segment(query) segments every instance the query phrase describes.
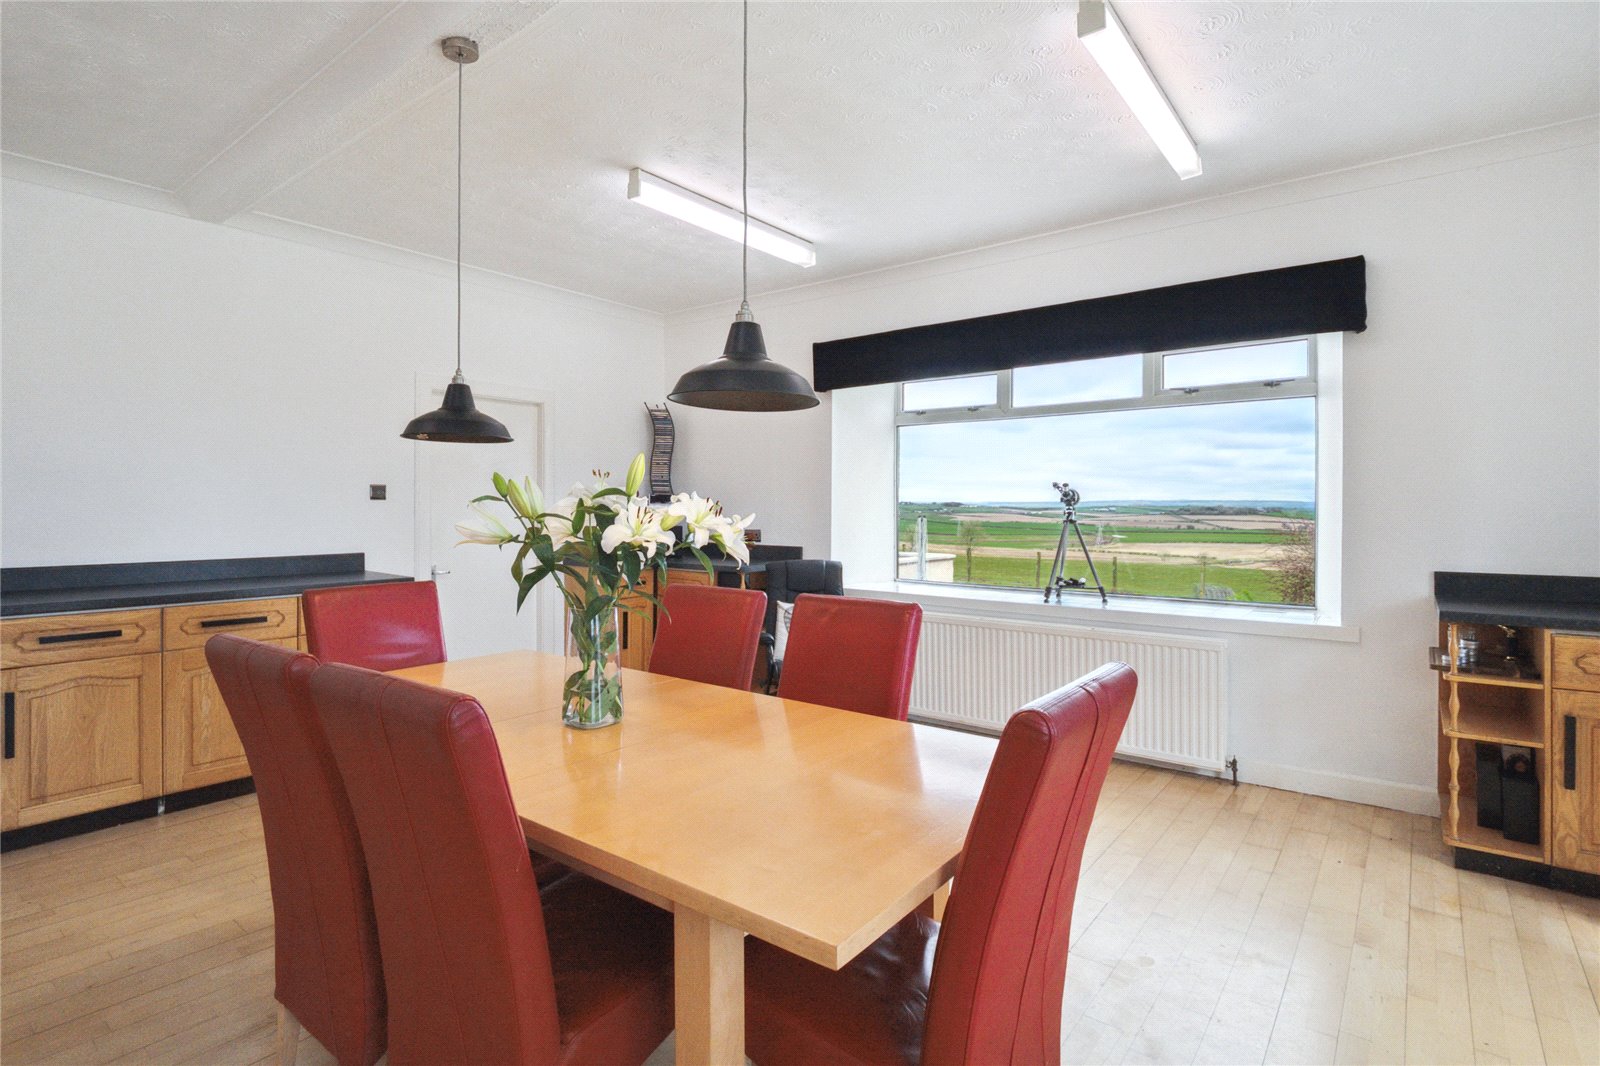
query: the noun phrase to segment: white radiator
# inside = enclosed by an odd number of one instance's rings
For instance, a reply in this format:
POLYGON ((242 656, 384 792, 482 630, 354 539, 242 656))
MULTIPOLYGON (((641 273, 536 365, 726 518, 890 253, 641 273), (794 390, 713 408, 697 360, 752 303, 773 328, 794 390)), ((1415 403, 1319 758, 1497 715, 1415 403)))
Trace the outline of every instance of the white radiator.
POLYGON ((1221 773, 1227 756, 1226 645, 1222 641, 1129 633, 1081 626, 1017 623, 929 612, 924 617, 910 706, 912 716, 998 732, 1010 715, 1025 704, 1113 660, 1126 662, 1138 673, 1138 694, 1118 754, 1221 773))

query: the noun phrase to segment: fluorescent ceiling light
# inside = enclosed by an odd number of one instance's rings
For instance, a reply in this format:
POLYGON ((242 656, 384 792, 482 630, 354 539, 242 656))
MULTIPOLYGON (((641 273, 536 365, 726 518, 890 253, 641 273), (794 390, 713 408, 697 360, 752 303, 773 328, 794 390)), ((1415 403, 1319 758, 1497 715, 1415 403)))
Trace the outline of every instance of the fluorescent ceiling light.
POLYGON ((1129 37, 1107 0, 1080 0, 1078 15, 1078 36, 1098 63, 1180 177, 1186 179, 1198 176, 1203 172, 1195 144, 1129 37))
MULTIPOLYGON (((628 198, 666 214, 737 242, 742 241, 744 224, 741 212, 639 168, 632 168, 629 173, 628 198)), ((811 267, 817 262, 813 245, 801 238, 752 217, 749 221, 749 247, 769 254, 802 267, 811 267)))

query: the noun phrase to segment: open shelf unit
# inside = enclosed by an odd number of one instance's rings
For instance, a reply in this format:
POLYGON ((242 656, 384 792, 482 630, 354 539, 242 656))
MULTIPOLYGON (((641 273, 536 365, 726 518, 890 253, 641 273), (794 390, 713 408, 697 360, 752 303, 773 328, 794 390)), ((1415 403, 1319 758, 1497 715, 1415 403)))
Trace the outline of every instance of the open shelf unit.
POLYGON ((1442 837, 1457 867, 1600 897, 1600 577, 1440 572, 1434 574, 1438 644, 1428 651, 1437 682, 1437 782, 1442 837))
POLYGON ((1440 636, 1447 666, 1439 678, 1439 788, 1442 832, 1446 843, 1454 847, 1545 864, 1550 862, 1549 836, 1542 807, 1547 784, 1548 700, 1544 678, 1548 638, 1544 629, 1516 628, 1514 649, 1507 644, 1508 634, 1500 626, 1441 623, 1440 636), (1540 805, 1538 842, 1525 842, 1508 839, 1500 829, 1479 824, 1476 748, 1480 743, 1525 750, 1531 755, 1540 805), (1499 667, 1509 653, 1517 657, 1515 672, 1475 672, 1459 670, 1460 639, 1470 629, 1481 643, 1483 659, 1499 667))

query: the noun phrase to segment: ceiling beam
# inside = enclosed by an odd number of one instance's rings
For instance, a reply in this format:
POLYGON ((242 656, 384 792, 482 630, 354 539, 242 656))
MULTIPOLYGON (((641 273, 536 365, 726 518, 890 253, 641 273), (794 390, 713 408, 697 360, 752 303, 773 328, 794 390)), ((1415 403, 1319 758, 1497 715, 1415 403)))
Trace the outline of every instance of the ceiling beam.
POLYGON ((465 35, 479 41, 487 60, 496 47, 534 23, 555 6, 554 0, 492 3, 418 2, 394 4, 358 39, 282 101, 273 101, 263 116, 174 191, 193 217, 219 223, 248 211, 275 190, 362 137, 371 128, 404 111, 455 79, 456 66, 441 55, 438 43, 444 36, 465 35))

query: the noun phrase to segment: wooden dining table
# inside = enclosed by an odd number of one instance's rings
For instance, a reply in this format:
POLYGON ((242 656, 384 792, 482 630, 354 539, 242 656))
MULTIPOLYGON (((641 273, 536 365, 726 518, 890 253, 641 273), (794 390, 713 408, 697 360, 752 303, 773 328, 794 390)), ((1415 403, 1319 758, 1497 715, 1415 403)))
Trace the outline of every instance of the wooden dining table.
POLYGON ((951 879, 996 743, 990 738, 631 670, 623 670, 624 716, 618 725, 585 732, 561 725, 562 656, 514 652, 395 671, 400 676, 470 694, 482 704, 494 726, 517 812, 534 849, 674 913, 676 1061, 683 1065, 744 1063, 744 936, 754 936, 832 970, 842 967, 901 918, 921 906, 951 879))

